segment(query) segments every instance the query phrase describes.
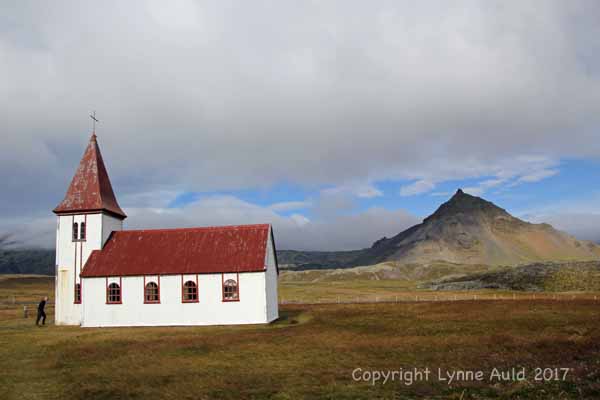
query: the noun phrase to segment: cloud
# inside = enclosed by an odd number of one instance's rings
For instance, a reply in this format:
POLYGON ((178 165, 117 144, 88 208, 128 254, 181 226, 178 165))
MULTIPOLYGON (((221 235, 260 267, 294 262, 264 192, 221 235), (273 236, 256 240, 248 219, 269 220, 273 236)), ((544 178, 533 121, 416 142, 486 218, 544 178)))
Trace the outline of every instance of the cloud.
POLYGON ((300 214, 293 214, 289 217, 299 226, 304 226, 310 223, 310 220, 306 217, 300 214))
POLYGON ((462 189, 464 192, 474 196, 480 196, 484 193, 484 189, 480 187, 466 187, 462 189))
POLYGON ((582 240, 589 240, 600 243, 600 208, 600 191, 592 191, 579 198, 569 198, 555 202, 545 206, 523 211, 518 213, 519 217, 534 223, 548 223, 558 229, 568 233, 582 240))
POLYGON ((528 183, 538 182, 556 175, 559 173, 559 169, 550 167, 558 166, 558 162, 550 158, 537 156, 521 156, 505 162, 483 174, 491 174, 493 178, 484 180, 473 186, 465 187, 463 190, 468 193, 477 196, 481 196, 491 189, 505 190, 521 184, 528 183))
POLYGON ((410 196, 425 193, 430 191, 436 187, 435 183, 429 181, 423 180, 419 180, 411 184, 402 186, 399 191, 400 196, 410 196))
POLYGON ((536 171, 530 174, 525 175, 521 176, 518 180, 519 183, 527 183, 538 182, 544 179, 557 175, 560 171, 557 169, 541 169, 543 170, 536 171))
POLYGON ((580 239, 593 241, 600 244, 600 231, 598 228, 600 225, 600 213, 572 213, 564 212, 547 215, 534 215, 529 217, 531 221, 540 223, 543 222, 551 224, 555 228, 568 233, 580 239))
POLYGON ((305 209, 310 207, 314 204, 310 201, 290 201, 286 202, 283 202, 272 204, 267 208, 277 212, 296 210, 301 209, 305 209))
POLYGON ((355 196, 359 198, 373 198, 383 196, 383 192, 375 186, 371 184, 365 183, 358 183, 354 182, 330 188, 324 189, 321 192, 322 195, 330 196, 335 195, 351 195, 355 196))
MULTIPOLYGON (((323 250, 348 250, 368 247, 376 240, 385 235, 392 236, 420 221, 403 210, 392 211, 376 208, 350 214, 321 216, 320 220, 314 221, 299 213, 285 216, 279 214, 271 208, 257 205, 232 196, 206 196, 181 208, 125 208, 128 218, 125 222, 125 229, 147 229, 221 225, 230 225, 264 223, 271 223, 275 231, 278 249, 323 250)), ((13 238, 22 246, 35 246, 52 247, 55 239, 55 219, 51 217, 45 219, 0 226, 0 232, 14 232, 13 238)))
POLYGON ((150 228, 238 224, 255 223, 272 223, 275 231, 278 248, 283 249, 322 250, 348 250, 368 247, 376 240, 385 235, 392 236, 420 221, 415 217, 402 210, 392 211, 376 208, 344 215, 321 215, 319 220, 314 221, 301 214, 295 213, 289 216, 282 216, 268 207, 264 207, 229 196, 209 196, 180 209, 172 209, 167 213, 154 209, 138 209, 126 210, 130 215, 127 228, 150 228))

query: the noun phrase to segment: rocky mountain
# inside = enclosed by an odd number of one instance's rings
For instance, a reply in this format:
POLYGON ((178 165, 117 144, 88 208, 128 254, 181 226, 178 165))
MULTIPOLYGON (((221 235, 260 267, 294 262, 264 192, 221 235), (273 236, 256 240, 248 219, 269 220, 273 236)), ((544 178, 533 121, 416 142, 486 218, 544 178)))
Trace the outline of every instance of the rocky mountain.
POLYGON ((459 264, 508 265, 521 265, 530 263, 547 261, 596 260, 600 259, 600 246, 591 242, 581 241, 546 224, 532 224, 514 217, 503 209, 488 201, 465 193, 460 188, 451 199, 443 204, 420 224, 412 227, 391 238, 384 238, 374 243, 372 247, 363 251, 353 262, 354 265, 371 265, 389 261, 417 264, 423 264, 441 260, 459 264))

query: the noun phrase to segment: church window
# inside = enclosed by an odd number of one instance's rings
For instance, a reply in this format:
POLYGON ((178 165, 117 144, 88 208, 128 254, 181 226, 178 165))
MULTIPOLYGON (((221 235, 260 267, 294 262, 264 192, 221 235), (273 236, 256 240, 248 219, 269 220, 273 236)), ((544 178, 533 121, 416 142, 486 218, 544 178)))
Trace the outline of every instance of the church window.
POLYGON ((81 285, 80 283, 76 283, 75 286, 75 290, 74 303, 77 304, 81 304, 81 285))
POLYGON ((85 241, 86 237, 86 223, 84 222, 82 222, 80 226, 80 236, 79 236, 81 240, 85 241))
POLYGON ((109 284, 107 288, 107 303, 110 304, 120 304, 121 302, 121 288, 119 284, 113 282, 113 283, 109 284))
POLYGON ((145 285, 144 302, 147 303, 159 303, 160 301, 159 291, 159 287, 157 283, 153 282, 149 282, 145 285))
POLYGON ((73 227, 72 238, 73 241, 77 241, 78 239, 78 223, 73 223, 73 227))
POLYGON ((194 282, 190 280, 191 281, 186 281, 183 286, 182 301, 185 302, 198 302, 198 291, 197 284, 194 282))
POLYGON ((229 279, 223 283, 223 301, 238 301, 239 299, 239 294, 237 281, 232 279, 229 279))

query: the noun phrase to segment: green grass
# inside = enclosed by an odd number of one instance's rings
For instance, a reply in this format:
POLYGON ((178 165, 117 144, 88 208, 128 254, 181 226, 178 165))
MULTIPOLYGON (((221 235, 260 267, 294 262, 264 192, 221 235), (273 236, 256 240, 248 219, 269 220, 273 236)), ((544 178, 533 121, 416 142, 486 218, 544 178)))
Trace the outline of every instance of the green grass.
MULTIPOLYGON (((252 326, 88 329, 51 325, 36 329, 33 318, 23 319, 18 310, 19 305, 3 304, 5 311, 0 314, 0 399, 11 399, 366 399, 438 398, 469 399, 494 398, 508 399, 600 398, 600 302, 581 300, 564 302, 548 300, 524 301, 478 301, 343 305, 287 305, 281 307, 281 320, 273 324, 252 326), (573 367, 566 382, 511 382, 498 384, 465 382, 450 386, 436 380, 407 386, 399 382, 377 385, 354 382, 351 375, 355 368, 371 369, 430 368, 491 370, 491 368, 528 367, 573 367)), ((0 281, 0 295, 14 291, 34 299, 48 287, 48 283, 14 278, 0 281)), ((381 282, 379 287, 361 287, 357 289, 396 290, 391 283, 381 282)))

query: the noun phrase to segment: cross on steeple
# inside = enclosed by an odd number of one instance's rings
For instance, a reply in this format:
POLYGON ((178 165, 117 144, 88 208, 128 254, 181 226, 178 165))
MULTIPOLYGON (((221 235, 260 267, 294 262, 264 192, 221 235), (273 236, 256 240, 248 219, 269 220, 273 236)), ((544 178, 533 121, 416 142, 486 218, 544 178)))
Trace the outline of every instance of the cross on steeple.
POLYGON ((94 110, 92 114, 90 114, 90 117, 93 121, 93 133, 95 136, 95 127, 97 122, 99 122, 100 121, 96 118, 96 114, 94 110))

